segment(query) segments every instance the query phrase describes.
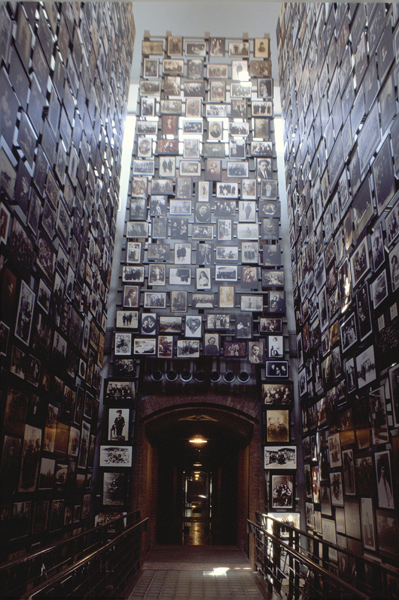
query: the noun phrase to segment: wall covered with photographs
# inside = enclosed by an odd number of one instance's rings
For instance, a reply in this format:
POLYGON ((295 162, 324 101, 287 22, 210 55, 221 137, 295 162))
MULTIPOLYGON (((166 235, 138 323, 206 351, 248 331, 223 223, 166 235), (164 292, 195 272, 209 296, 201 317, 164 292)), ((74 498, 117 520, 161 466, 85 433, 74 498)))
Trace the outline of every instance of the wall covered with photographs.
MULTIPOLYGON (((285 134, 286 183, 289 209, 291 258, 299 360, 299 386, 302 414, 307 526, 314 534, 355 552, 382 556, 386 561, 398 562, 399 456, 399 319, 398 315, 399 285, 399 118, 398 113, 399 12, 397 4, 321 4, 283 4, 278 25, 279 66, 285 134)), ((339 554, 329 558, 340 561, 339 554)))
MULTIPOLYGON (((289 453, 289 459, 281 468, 292 496, 286 506, 293 507, 295 449, 283 447, 294 439, 289 425, 293 391, 288 358, 288 339, 280 229, 281 204, 279 199, 274 131, 273 90, 269 39, 185 38, 168 34, 165 38, 145 37, 142 43, 142 61, 135 136, 120 274, 120 293, 115 325, 113 375, 108 384, 120 385, 140 373, 139 396, 149 390, 161 393, 198 394, 201 382, 216 393, 251 395, 259 398, 265 442, 280 456, 289 453)), ((275 454, 270 451, 266 459, 273 463, 275 454)))
MULTIPOLYGON (((133 49, 134 25, 130 6, 125 3, 2 3, 0 7, 0 162, 1 392, 2 448, 0 489, 2 533, 1 557, 5 559, 87 526, 91 508, 92 474, 104 350, 107 298, 109 289, 118 198, 121 146, 126 108, 126 95, 133 49)), ((114 416, 113 440, 121 440, 117 410, 114 416)), ((104 449, 104 461, 109 460, 109 452, 104 449)))

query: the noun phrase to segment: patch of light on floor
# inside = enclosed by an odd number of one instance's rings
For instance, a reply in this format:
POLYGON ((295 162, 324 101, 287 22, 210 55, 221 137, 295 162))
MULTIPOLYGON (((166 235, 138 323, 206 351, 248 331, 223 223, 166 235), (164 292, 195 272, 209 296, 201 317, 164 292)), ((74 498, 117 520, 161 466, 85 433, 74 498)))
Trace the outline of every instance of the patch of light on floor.
POLYGON ((219 568, 215 568, 211 571, 204 571, 203 574, 206 575, 218 577, 219 576, 227 576, 227 571, 230 569, 227 567, 217 567, 219 568))

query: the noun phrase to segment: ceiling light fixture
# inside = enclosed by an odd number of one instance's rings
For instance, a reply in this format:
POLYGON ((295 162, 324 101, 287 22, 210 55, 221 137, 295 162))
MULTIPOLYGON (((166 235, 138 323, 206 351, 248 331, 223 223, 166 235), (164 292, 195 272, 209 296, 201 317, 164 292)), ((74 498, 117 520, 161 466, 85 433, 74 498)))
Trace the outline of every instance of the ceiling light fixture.
POLYGON ((209 441, 203 437, 201 434, 195 434, 193 437, 188 440, 189 442, 190 443, 194 445, 202 445, 207 443, 209 441))

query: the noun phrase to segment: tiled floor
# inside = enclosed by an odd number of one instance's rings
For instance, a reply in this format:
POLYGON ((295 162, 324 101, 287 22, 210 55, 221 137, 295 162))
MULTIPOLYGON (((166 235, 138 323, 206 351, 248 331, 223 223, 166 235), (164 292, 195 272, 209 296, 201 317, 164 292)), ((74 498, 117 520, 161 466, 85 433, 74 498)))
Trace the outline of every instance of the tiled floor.
POLYGON ((215 599, 238 600, 250 599, 259 600, 271 597, 265 592, 266 588, 258 575, 252 569, 246 555, 235 547, 195 546, 161 546, 151 551, 146 560, 132 590, 128 596, 128 600, 211 600, 215 599))

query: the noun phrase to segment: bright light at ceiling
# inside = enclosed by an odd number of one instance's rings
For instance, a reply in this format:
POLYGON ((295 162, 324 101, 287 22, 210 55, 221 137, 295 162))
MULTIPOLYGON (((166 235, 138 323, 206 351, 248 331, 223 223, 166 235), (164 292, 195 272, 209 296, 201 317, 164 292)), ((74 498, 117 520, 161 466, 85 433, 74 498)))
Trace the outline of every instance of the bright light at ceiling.
POLYGON ((189 443, 194 444, 205 444, 208 442, 201 434, 198 434, 194 435, 190 440, 189 438, 189 443))

